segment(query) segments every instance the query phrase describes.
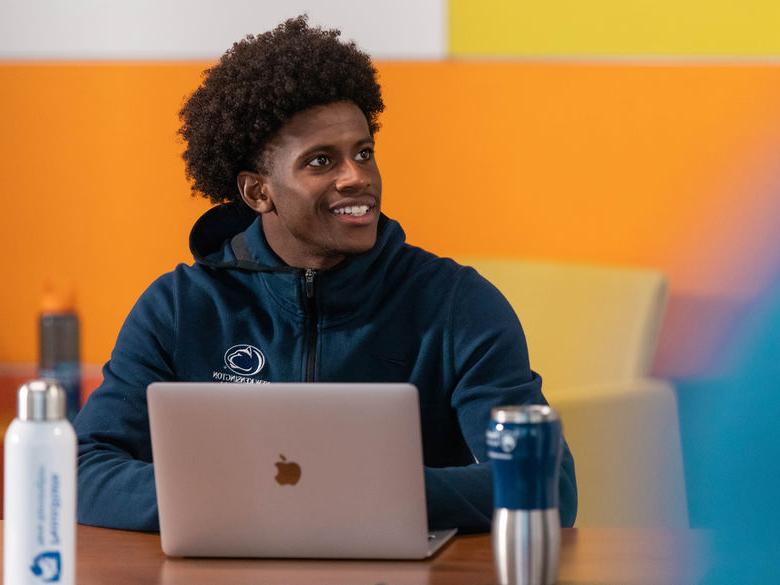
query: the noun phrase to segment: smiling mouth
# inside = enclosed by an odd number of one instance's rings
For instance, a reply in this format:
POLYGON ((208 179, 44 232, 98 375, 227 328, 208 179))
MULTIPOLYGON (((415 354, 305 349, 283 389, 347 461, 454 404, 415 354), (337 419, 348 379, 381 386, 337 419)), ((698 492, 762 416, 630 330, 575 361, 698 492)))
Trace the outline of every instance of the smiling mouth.
POLYGON ((345 226, 362 227, 370 226, 376 223, 379 213, 379 200, 372 197, 362 197, 353 199, 346 199, 339 203, 336 203, 329 211, 337 222, 345 226))
POLYGON ((339 207, 335 209, 330 212, 337 216, 362 217, 366 215, 373 210, 373 206, 369 205, 356 205, 352 206, 339 207))

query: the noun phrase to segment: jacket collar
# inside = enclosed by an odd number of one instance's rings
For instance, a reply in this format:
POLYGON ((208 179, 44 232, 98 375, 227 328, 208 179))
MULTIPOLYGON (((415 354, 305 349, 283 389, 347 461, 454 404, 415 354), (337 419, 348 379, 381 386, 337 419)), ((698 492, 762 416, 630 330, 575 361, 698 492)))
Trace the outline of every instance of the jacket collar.
MULTIPOLYGON (((244 206, 229 204, 215 207, 206 212, 195 224, 190 235, 190 247, 197 263, 218 270, 237 270, 257 273, 270 296, 287 310, 299 315, 306 314, 307 300, 305 294, 304 279, 305 269, 289 267, 271 249, 264 236, 261 217, 244 206)), ((380 215, 377 240, 374 247, 366 253, 351 256, 331 270, 317 272, 315 279, 315 306, 323 324, 335 324, 367 312, 381 299, 381 289, 390 285, 392 275, 398 271, 395 260, 405 243, 405 233, 398 222, 380 215)))

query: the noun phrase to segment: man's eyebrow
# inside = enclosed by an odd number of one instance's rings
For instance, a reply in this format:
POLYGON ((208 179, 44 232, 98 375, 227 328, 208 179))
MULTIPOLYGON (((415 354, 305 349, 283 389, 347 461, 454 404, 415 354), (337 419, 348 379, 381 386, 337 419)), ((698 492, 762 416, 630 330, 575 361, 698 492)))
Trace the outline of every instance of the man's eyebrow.
MULTIPOLYGON (((323 143, 310 147, 301 153, 298 158, 304 158, 313 154, 316 152, 330 152, 337 149, 336 145, 323 143)), ((355 147, 365 145, 374 146, 375 142, 373 137, 368 136, 355 142, 352 147, 355 147)))

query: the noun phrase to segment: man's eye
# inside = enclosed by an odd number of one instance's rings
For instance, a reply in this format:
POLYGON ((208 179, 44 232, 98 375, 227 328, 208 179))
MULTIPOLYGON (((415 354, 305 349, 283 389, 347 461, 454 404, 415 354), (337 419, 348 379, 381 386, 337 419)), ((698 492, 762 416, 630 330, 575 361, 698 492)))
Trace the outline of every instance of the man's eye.
POLYGON ((330 161, 329 157, 324 155, 320 155, 313 158, 308 164, 308 166, 315 167, 322 167, 327 165, 330 161))
POLYGON ((374 150, 371 148, 365 148, 358 153, 355 158, 356 160, 365 161, 370 160, 373 156, 374 150))

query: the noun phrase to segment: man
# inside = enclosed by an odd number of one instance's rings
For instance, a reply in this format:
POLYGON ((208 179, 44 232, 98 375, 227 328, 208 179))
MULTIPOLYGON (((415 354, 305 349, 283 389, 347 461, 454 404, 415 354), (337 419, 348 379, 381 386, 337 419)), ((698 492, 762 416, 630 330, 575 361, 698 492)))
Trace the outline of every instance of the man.
MULTIPOLYGON (((189 240, 196 262, 160 277, 139 299, 121 330, 111 359, 104 368, 104 383, 92 396, 74 423, 79 437, 79 520, 84 523, 125 529, 158 530, 158 525, 145 390, 151 382, 165 380, 265 382, 410 382, 419 389, 429 522, 432 528, 457 527, 464 531, 488 531, 492 510, 490 464, 486 461, 484 435, 491 408, 500 404, 543 403, 540 378, 530 370, 524 335, 514 312, 499 292, 473 270, 407 245, 401 225, 381 215, 381 178, 374 155, 374 136, 383 104, 372 61, 352 44, 338 41, 338 32, 309 27, 301 16, 284 23, 271 32, 236 43, 207 74, 181 111, 187 170, 195 191, 218 203, 196 223, 189 240)), ((562 524, 572 526, 576 513, 576 489, 572 456, 566 447, 562 464, 560 490, 562 524)))

